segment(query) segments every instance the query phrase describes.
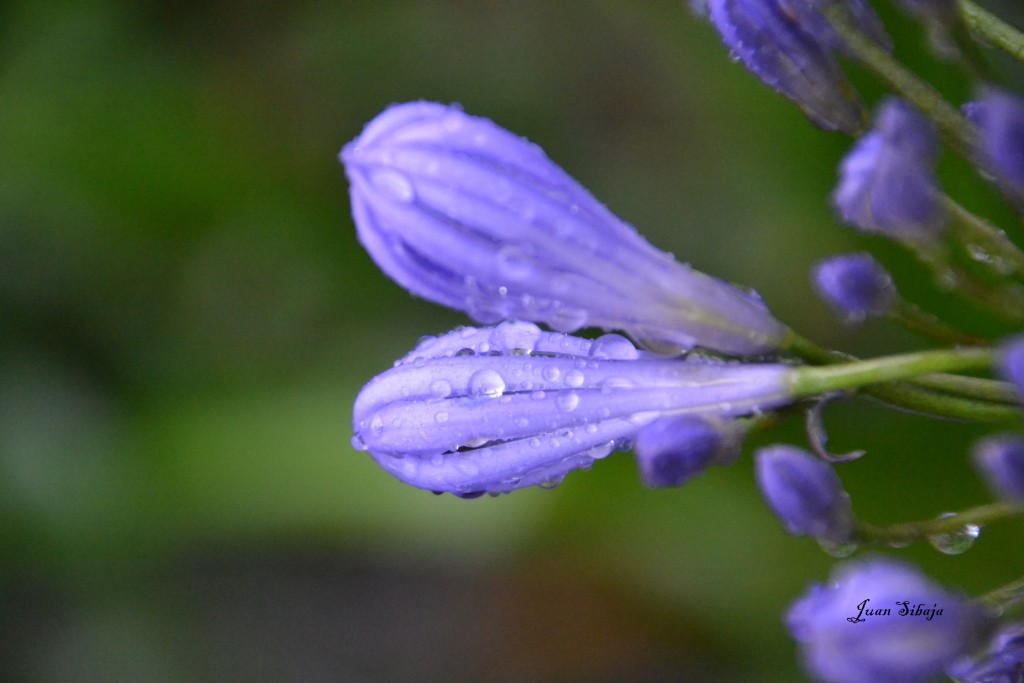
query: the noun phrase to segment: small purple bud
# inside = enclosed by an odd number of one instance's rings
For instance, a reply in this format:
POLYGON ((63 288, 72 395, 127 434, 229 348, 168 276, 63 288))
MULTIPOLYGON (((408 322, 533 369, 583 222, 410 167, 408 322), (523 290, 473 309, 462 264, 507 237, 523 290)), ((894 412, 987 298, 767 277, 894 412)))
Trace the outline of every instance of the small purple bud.
POLYGON ((741 429, 734 424, 713 422, 709 419, 689 416, 673 416, 657 420, 639 430, 635 441, 634 449, 642 481, 650 488, 658 488, 679 486, 696 476, 712 465, 729 465, 734 463, 738 457, 743 434, 741 429))
POLYGON ((489 324, 508 319, 532 320, 565 332, 591 327, 626 331, 635 339, 677 348, 700 346, 727 354, 756 356, 779 348, 786 328, 774 319, 758 297, 681 264, 649 244, 554 163, 537 146, 483 118, 468 115, 458 108, 423 101, 392 106, 370 122, 360 136, 344 147, 340 155, 351 183, 351 201, 359 239, 385 273, 416 295, 465 312, 480 322, 489 324))
POLYGON ((1008 502, 1024 502, 1024 437, 1014 434, 1000 434, 984 438, 977 443, 972 452, 973 461, 979 473, 993 492, 1000 498, 1008 502))
POLYGON ((993 618, 977 604, 934 583, 914 567, 888 558, 877 557, 838 565, 834 570, 829 585, 812 585, 791 607, 787 616, 787 624, 792 635, 799 643, 806 668, 815 678, 836 683, 922 683, 932 680, 973 646, 992 626, 993 618))
POLYGON ((759 450, 755 456, 756 478, 763 496, 789 533, 796 535, 806 535, 832 543, 842 543, 848 541, 855 525, 851 502, 832 466, 801 449, 792 446, 776 445, 759 450))
POLYGON ((560 480, 569 470, 588 467, 617 449, 626 450, 642 427, 664 416, 682 415, 729 418, 786 404, 791 400, 792 367, 779 364, 728 363, 659 357, 636 350, 626 353, 624 338, 589 340, 541 330, 528 322, 508 322, 493 328, 465 328, 422 341, 416 349, 366 385, 355 401, 353 446, 369 452, 383 468, 401 480, 419 488, 465 496, 481 492, 494 493, 560 480))
POLYGON ((857 320, 869 315, 883 315, 891 311, 897 300, 897 293, 890 275, 869 253, 856 253, 829 258, 818 263, 812 271, 814 285, 820 297, 847 318, 857 320))
POLYGON ((1000 352, 996 364, 996 372, 1005 380, 1012 383, 1016 388, 1020 397, 1024 398, 1024 335, 1019 335, 1003 342, 1000 348, 1000 352))
POLYGON ((1017 622, 1005 627, 995 635, 983 653, 973 658, 965 657, 947 668, 946 674, 962 683, 1020 683, 1024 678, 1024 623, 1017 622))
POLYGON ((841 163, 839 183, 832 197, 834 206, 844 221, 864 231, 880 233, 901 241, 930 241, 936 239, 945 225, 947 218, 935 171, 939 151, 937 133, 932 123, 903 101, 890 98, 882 104, 877 114, 875 128, 856 143, 841 163))
POLYGON ((999 180, 1010 189, 1019 192, 1024 192, 1024 99, 1002 90, 993 88, 987 91, 981 101, 965 105, 964 109, 965 115, 980 127, 981 135, 982 154, 989 166, 989 170, 996 174, 999 180))

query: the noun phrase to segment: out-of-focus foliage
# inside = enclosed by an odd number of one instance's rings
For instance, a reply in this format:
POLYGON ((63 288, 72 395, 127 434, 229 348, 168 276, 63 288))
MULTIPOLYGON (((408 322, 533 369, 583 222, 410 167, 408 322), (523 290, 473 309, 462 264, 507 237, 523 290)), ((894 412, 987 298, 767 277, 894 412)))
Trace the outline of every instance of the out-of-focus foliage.
MULTIPOLYGON (((14 2, 0 6, 0 632, 0 679, 29 681, 398 680, 793 680, 798 666, 778 616, 809 580, 825 578, 830 560, 806 541, 787 537, 755 493, 749 456, 730 469, 714 469, 680 490, 647 491, 626 454, 569 477, 561 488, 472 501, 430 495, 395 482, 349 446, 351 403, 360 386, 430 332, 441 333, 467 320, 409 296, 378 272, 355 240, 337 150, 388 103, 421 98, 456 103, 527 136, 658 246, 710 273, 757 288, 780 317, 809 336, 862 354, 908 347, 918 342, 879 323, 848 332, 816 300, 807 279, 809 264, 833 252, 879 244, 837 226, 826 201, 847 138, 810 129, 798 111, 730 62, 712 30, 678 2, 367 2, 14 2)), ((966 448, 979 431, 850 403, 827 411, 834 444, 870 451, 842 474, 860 517, 881 522, 919 518, 986 499, 969 467, 966 448)), ((920 547, 906 552, 939 580, 976 592, 1006 581, 1004 557, 1021 550, 1019 524, 986 530, 972 553, 952 560, 920 547)), ((885 249, 902 292, 940 311, 958 310, 904 255, 885 249)), ((888 14, 892 33, 908 55, 919 51, 923 34, 902 16, 888 14)), ((945 182, 984 203, 984 189, 954 166, 945 182)), ((796 422, 784 424, 758 442, 802 439, 796 422)), ((955 91, 957 74, 931 67, 955 91)))

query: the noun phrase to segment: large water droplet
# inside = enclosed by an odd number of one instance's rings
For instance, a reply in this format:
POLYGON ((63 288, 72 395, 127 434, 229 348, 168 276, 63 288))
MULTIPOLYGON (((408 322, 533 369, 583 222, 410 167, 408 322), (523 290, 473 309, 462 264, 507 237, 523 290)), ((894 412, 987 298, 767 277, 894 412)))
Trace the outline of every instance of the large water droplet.
POLYGON ((469 378, 468 389, 471 396, 486 398, 496 398, 502 395, 506 386, 505 382, 501 375, 495 371, 490 369, 484 369, 476 372, 469 378))
POLYGON ((578 370, 571 370, 565 374, 564 383, 571 388, 577 388, 583 385, 585 378, 584 374, 578 370))
POLYGON ((594 341, 589 352, 591 356, 595 358, 621 360, 634 360, 638 358, 639 352, 636 348, 629 340, 622 336, 617 334, 607 334, 600 337, 594 341))
POLYGON ((410 180, 402 172, 387 168, 380 168, 371 172, 370 181, 381 192, 393 199, 403 203, 410 203, 415 197, 414 188, 410 180))
POLYGON ((615 441, 609 441, 605 443, 596 445, 584 452, 585 455, 594 459, 601 459, 606 457, 613 452, 615 445, 615 441))
POLYGON ((361 434, 357 432, 351 438, 351 444, 355 450, 362 451, 368 450, 367 444, 365 442, 361 434))
POLYGON ((556 399, 556 404, 558 408, 564 412, 570 412, 576 409, 579 403, 579 395, 574 391, 560 392, 556 399))
POLYGON ((561 475, 550 480, 539 483, 538 486, 543 489, 553 489, 560 485, 564 479, 564 475, 561 475))
MULTIPOLYGON (((980 534, 980 526, 973 524, 966 524, 961 528, 951 532, 929 536, 928 540, 932 546, 941 552, 948 555, 956 555, 964 553, 971 548, 980 534)), ((956 516, 955 513, 945 513, 938 518, 942 519, 956 516)))
POLYGON ((532 323, 515 321, 510 321, 499 324, 492 333, 490 339, 493 344, 500 349, 514 353, 522 351, 521 355, 527 355, 534 349, 542 334, 541 329, 532 323))
POLYGON ((541 374, 546 381, 553 382, 558 380, 561 374, 559 368, 552 366, 548 366, 543 369, 541 374))

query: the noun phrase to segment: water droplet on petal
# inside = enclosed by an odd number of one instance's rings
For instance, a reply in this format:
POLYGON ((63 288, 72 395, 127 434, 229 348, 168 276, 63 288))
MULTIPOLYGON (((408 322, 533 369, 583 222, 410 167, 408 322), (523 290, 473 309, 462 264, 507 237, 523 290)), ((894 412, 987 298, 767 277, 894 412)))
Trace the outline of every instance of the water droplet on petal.
POLYGON ((371 434, 376 437, 380 437, 383 431, 384 425, 383 420, 380 415, 375 415, 371 421, 370 426, 371 434))
POLYGON ((543 369, 542 373, 542 377, 546 380, 550 382, 557 381, 560 376, 560 370, 556 367, 552 366, 548 366, 543 369))
POLYGON ((638 358, 639 352, 635 346, 629 340, 622 336, 617 334, 607 334, 600 337, 593 342, 589 353, 593 358, 620 360, 634 360, 638 358))
POLYGON ((387 168, 381 168, 371 172, 370 179, 372 184, 381 192, 393 199, 403 203, 410 203, 415 197, 415 192, 411 182, 403 173, 387 168))
POLYGON ((451 383, 443 379, 439 379, 432 382, 430 386, 430 391, 433 396, 437 398, 444 398, 448 396, 452 393, 452 387, 451 383))
POLYGON ((505 382, 501 375, 495 371, 490 369, 484 369, 476 372, 469 378, 468 389, 471 396, 486 398, 496 398, 502 395, 506 386, 505 382))
POLYGON ((565 374, 564 383, 571 388, 577 388, 583 385, 585 378, 584 374, 578 370, 571 370, 565 374))
POLYGON ((561 484, 564 479, 564 475, 562 475, 547 481, 539 483, 538 486, 543 489, 551 489, 555 488, 561 484))
MULTIPOLYGON (((980 526, 973 524, 966 524, 961 528, 951 532, 929 536, 928 540, 932 546, 941 552, 948 555, 956 555, 964 553, 971 548, 980 534, 980 526)), ((940 515, 940 519, 956 516, 954 512, 940 515)))
POLYGON ((605 443, 596 445, 585 451, 584 454, 594 459, 601 459, 606 457, 613 452, 615 445, 615 441, 609 441, 605 443))
POLYGON ((500 248, 496 256, 499 274, 508 280, 515 282, 520 282, 531 278, 535 271, 535 258, 527 245, 508 244, 500 248))
POLYGON ((360 433, 356 432, 351 438, 351 444, 355 450, 362 451, 368 450, 368 448, 360 433))
POLYGON ((434 415, 435 423, 442 424, 448 421, 449 415, 447 411, 439 411, 434 415))
POLYGON ((554 329, 561 332, 572 332, 585 326, 588 318, 587 312, 583 309, 564 305, 559 305, 546 322, 554 329))
POLYGON ((579 396, 575 391, 561 392, 556 399, 556 404, 558 408, 564 412, 570 412, 576 409, 579 403, 579 396))

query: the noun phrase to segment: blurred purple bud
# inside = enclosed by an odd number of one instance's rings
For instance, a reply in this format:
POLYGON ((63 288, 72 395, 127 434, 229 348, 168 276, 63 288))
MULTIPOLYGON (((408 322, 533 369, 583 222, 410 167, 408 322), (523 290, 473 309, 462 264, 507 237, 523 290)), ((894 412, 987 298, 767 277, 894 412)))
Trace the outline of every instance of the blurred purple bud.
POLYGON ((1000 498, 1008 502, 1024 502, 1024 437, 1014 434, 1000 434, 987 437, 977 443, 972 452, 973 461, 979 473, 993 492, 1000 498))
POLYGON ((761 493, 788 532, 794 535, 806 535, 832 543, 842 543, 849 540, 854 524, 851 502, 832 466, 801 449, 792 446, 776 445, 759 450, 755 456, 756 477, 761 493))
POLYGON ((828 585, 814 585, 789 609, 787 623, 791 633, 800 645, 806 669, 818 679, 835 683, 913 683, 930 681, 971 648, 992 626, 993 618, 979 605, 934 583, 914 567, 891 559, 879 557, 837 565, 828 585))
POLYGON ((993 638, 984 652, 973 658, 965 657, 947 668, 946 674, 962 683, 1020 683, 1024 678, 1024 623, 1013 623, 1000 630, 993 638))
POLYGON ((999 89, 991 88, 979 102, 970 103, 964 106, 964 112, 967 117, 979 126, 981 134, 981 153, 988 166, 987 170, 995 174, 998 180, 1011 190, 1024 193, 1024 99, 999 89))
POLYGON ((726 423, 693 416, 673 416, 659 419, 644 427, 638 432, 634 446, 634 450, 642 481, 650 488, 658 488, 679 486, 696 476, 712 465, 732 465, 738 457, 744 431, 734 423, 726 423))
POLYGON ((816 4, 807 0, 708 0, 711 21, 734 56, 764 83, 798 105, 814 124, 826 130, 839 130, 853 135, 863 128, 866 117, 861 103, 843 74, 832 53, 836 40, 834 32, 821 17, 816 4))
POLYGON ((792 368, 784 365, 730 363, 663 358, 640 352, 622 337, 589 340, 541 330, 528 322, 508 322, 493 328, 465 328, 422 342, 416 349, 365 386, 355 401, 353 446, 370 452, 382 467, 401 480, 419 488, 462 495, 507 492, 517 488, 560 480, 569 470, 586 467, 617 449, 628 449, 640 428, 665 415, 685 415, 728 418, 789 403, 792 368))
POLYGON ((820 297, 847 318, 857 320, 869 315, 883 315, 891 311, 897 300, 897 293, 890 275, 868 252, 836 256, 819 262, 812 271, 814 285, 820 297))
POLYGON ((894 239, 908 241, 931 241, 939 236, 947 218, 935 172, 939 149, 937 133, 932 123, 908 104, 898 99, 888 99, 879 108, 874 129, 857 141, 840 165, 839 183, 832 197, 834 205, 844 221, 864 231, 884 234, 894 239))
POLYGON ((340 154, 351 183, 351 201, 359 239, 385 273, 416 295, 465 312, 482 323, 523 318, 567 332, 589 326, 626 331, 636 339, 679 348, 698 346, 729 354, 752 355, 777 349, 786 331, 758 297, 681 264, 649 244, 633 228, 620 220, 553 162, 537 146, 483 118, 470 116, 455 106, 418 102, 392 106, 373 120, 340 154))
POLYGON ((1016 388, 1020 397, 1024 399, 1024 334, 1006 340, 1001 344, 995 370, 1001 378, 1013 384, 1016 388))

